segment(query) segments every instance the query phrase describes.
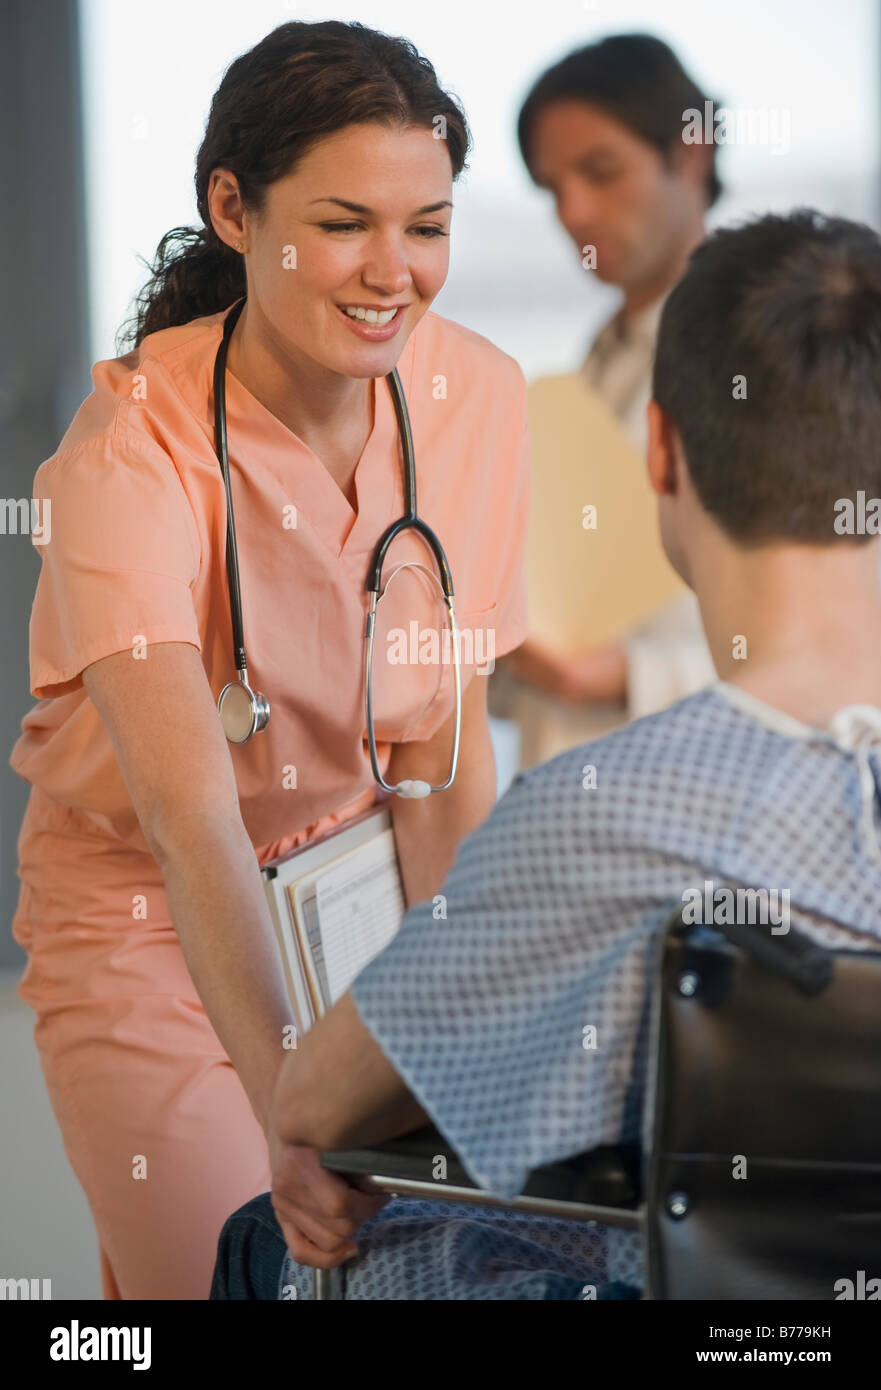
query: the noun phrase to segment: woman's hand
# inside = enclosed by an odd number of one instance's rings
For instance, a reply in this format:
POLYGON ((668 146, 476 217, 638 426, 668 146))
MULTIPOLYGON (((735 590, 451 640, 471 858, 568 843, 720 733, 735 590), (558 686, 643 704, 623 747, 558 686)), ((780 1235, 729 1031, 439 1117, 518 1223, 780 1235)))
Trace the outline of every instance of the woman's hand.
POLYGON ((333 1269, 359 1253, 353 1238, 361 1224, 377 1214, 390 1200, 387 1194, 368 1194, 352 1186, 342 1178, 321 1167, 317 1149, 287 1143, 279 1137, 270 1119, 269 1147, 272 1176, 271 1202, 291 1255, 298 1263, 319 1269, 333 1269))

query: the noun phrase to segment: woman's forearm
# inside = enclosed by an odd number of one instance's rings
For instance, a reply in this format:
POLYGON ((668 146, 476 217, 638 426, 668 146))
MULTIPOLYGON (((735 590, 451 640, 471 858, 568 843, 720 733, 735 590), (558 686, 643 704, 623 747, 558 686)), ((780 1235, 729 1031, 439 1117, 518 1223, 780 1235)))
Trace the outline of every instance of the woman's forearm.
POLYGON ((243 824, 208 824, 203 820, 178 822, 156 855, 163 874, 170 912, 191 976, 207 1014, 244 1087, 255 1114, 265 1131, 279 1067, 285 1055, 285 1026, 294 1023, 285 987, 281 958, 255 854, 243 824))

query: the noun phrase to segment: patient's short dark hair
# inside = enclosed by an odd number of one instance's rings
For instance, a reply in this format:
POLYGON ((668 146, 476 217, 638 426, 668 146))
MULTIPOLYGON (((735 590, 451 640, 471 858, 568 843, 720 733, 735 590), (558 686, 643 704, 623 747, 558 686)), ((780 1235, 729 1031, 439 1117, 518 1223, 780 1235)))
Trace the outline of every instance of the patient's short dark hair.
POLYGON ((881 239, 870 227, 803 207, 787 216, 768 215, 716 232, 693 252, 684 276, 668 297, 661 317, 653 380, 653 397, 669 413, 681 437, 690 475, 702 505, 731 537, 747 545, 778 539, 818 543, 834 541, 835 502, 864 490, 867 496, 881 497, 881 239))

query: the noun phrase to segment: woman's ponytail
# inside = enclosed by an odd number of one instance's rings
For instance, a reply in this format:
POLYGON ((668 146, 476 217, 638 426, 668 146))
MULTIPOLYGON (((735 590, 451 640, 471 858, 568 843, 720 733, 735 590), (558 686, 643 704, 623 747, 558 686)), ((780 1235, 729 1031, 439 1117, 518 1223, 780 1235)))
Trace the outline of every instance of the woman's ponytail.
MULTIPOLYGON (((159 244, 153 264, 147 266, 152 276, 136 299, 137 311, 134 321, 133 342, 136 347, 147 335, 166 327, 186 323, 195 318, 212 314, 224 309, 246 292, 246 280, 243 256, 218 238, 213 228, 177 227, 165 234, 159 244)), ((125 347, 126 339, 124 333, 116 348, 125 347)), ((133 338, 130 321, 129 342, 133 338)))

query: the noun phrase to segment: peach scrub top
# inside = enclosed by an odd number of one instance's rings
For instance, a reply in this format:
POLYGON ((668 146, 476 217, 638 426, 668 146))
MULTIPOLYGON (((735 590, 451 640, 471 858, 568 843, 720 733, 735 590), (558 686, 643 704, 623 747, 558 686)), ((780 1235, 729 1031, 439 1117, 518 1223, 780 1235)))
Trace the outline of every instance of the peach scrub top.
MULTIPOLYGON (((42 560, 30 621, 30 691, 39 701, 25 716, 9 762, 16 772, 60 804, 79 809, 103 839, 150 854, 105 728, 81 681, 84 666, 121 650, 148 660, 150 644, 183 640, 199 649, 214 699, 235 675, 226 566, 226 497, 214 444, 213 367, 227 310, 149 335, 128 355, 95 363, 93 386, 54 454, 38 467, 33 485, 49 540, 36 544, 42 560)), ((375 786, 367 753, 364 675, 366 579, 376 540, 404 508, 402 464, 393 403, 384 377, 372 379, 373 427, 356 469, 357 513, 315 454, 227 371, 228 444, 250 685, 270 700, 269 726, 244 745, 229 745, 243 820, 261 863, 370 806, 375 786)), ((503 655, 521 642, 528 631, 524 550, 529 484, 525 378, 517 362, 481 335, 429 311, 410 335, 397 364, 412 420, 420 514, 437 533, 449 559, 460 628, 463 690, 487 657, 503 655)), ((380 765, 385 771, 393 742, 429 739, 453 710, 453 675, 438 588, 419 568, 395 569, 407 559, 438 571, 419 536, 407 532, 393 543, 386 562, 375 649, 375 722, 380 765)), ((77 892, 95 897, 94 871, 79 883, 73 858, 66 883, 67 917, 76 915, 77 892)))

